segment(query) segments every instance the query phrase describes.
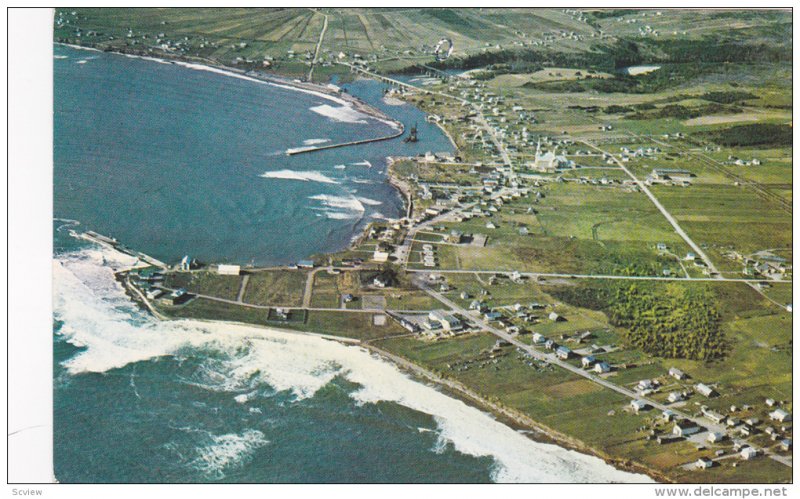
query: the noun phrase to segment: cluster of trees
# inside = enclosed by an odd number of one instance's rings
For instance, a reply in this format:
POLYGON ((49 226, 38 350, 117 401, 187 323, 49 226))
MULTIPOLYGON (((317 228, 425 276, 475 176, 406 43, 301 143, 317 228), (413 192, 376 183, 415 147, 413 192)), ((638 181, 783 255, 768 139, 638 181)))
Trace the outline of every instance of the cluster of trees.
POLYGON ((730 104, 746 100, 757 99, 757 96, 745 91, 714 91, 708 92, 700 96, 702 99, 722 104, 730 104))
POLYGON ((760 123, 758 124, 741 125, 723 129, 705 132, 698 134, 703 138, 724 146, 737 146, 742 147, 763 146, 767 147, 774 146, 792 146, 793 137, 791 125, 781 124, 770 124, 760 123))
POLYGON ((670 283, 657 291, 646 289, 634 284, 630 286, 619 288, 609 305, 608 314, 611 323, 626 330, 626 340, 632 345, 651 355, 670 358, 679 358, 708 361, 725 355, 725 341, 720 326, 720 315, 715 306, 713 294, 705 288, 693 288, 670 283))
POLYGON ((638 112, 626 117, 630 119, 664 119, 668 118, 681 119, 689 119, 709 115, 722 113, 729 114, 735 114, 743 112, 741 108, 714 103, 706 105, 693 107, 688 107, 676 104, 669 104, 659 109, 648 112, 638 112))
POLYGON ((632 285, 610 282, 563 286, 553 289, 550 294, 563 301, 579 307, 602 311, 608 316, 611 323, 624 329, 627 343, 651 355, 669 358, 681 358, 708 361, 723 357, 728 349, 720 323, 720 315, 715 305, 716 294, 706 287, 687 286, 679 283, 659 284, 636 284, 632 285))

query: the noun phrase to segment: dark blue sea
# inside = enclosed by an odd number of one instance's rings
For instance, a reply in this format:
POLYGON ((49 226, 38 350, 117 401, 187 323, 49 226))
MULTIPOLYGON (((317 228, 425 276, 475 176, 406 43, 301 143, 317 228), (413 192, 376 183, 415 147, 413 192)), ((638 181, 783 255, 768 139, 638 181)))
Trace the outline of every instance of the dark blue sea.
POLYGON ((415 145, 396 140, 290 157, 284 151, 305 145, 366 138, 391 132, 390 125, 364 116, 355 116, 322 97, 189 67, 55 46, 54 293, 54 431, 55 475, 60 482, 363 482, 630 481, 644 478, 618 471, 597 459, 531 440, 485 414, 412 379, 362 349, 310 336, 236 325, 183 321, 158 322, 132 304, 114 278, 114 271, 134 264, 131 257, 75 239, 73 231, 93 229, 170 263, 187 254, 207 260, 277 265, 344 247, 363 224, 372 219, 397 217, 403 202, 385 178, 385 156, 451 150, 448 140, 415 107, 383 104, 381 83, 360 80, 347 85, 347 90, 409 126, 417 122, 422 140, 415 145))

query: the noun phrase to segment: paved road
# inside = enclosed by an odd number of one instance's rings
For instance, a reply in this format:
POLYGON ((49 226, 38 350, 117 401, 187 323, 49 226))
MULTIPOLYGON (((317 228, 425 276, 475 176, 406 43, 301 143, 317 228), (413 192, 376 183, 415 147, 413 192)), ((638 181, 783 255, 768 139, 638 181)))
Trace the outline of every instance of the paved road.
POLYGON ((240 303, 242 303, 244 295, 245 294, 248 283, 249 282, 250 274, 245 274, 242 279, 241 283, 240 284, 240 288, 237 295, 236 301, 240 303))
POLYGON ((324 17, 323 26, 320 34, 318 42, 316 46, 315 51, 307 79, 309 82, 312 81, 313 73, 314 69, 316 65, 323 40, 327 29, 328 21, 328 16, 323 13, 324 17))
MULTIPOLYGON (((723 425, 715 424, 704 418, 700 418, 684 413, 679 410, 646 398, 631 390, 609 381, 581 368, 559 359, 554 354, 542 352, 523 342, 505 331, 498 329, 482 319, 471 314, 465 309, 443 295, 429 287, 422 276, 416 276, 415 284, 456 313, 470 318, 485 330, 506 341, 524 351, 533 358, 555 365, 627 397, 631 399, 642 400, 655 409, 662 411, 670 409, 679 418, 683 418, 691 421, 700 426, 715 432, 727 433, 727 428, 723 425)), ((765 450, 765 454, 780 463, 790 467, 792 466, 791 458, 777 455, 765 450)))
POLYGON ((677 221, 666 209, 651 192, 645 183, 640 180, 613 154, 600 148, 589 142, 581 140, 580 142, 594 149, 610 156, 613 160, 639 187, 648 197, 674 228, 674 229, 704 262, 713 275, 719 275, 719 272, 710 259, 679 225, 677 221))
MULTIPOLYGON (((546 273, 526 272, 519 272, 520 276, 532 278, 603 279, 616 280, 636 280, 659 281, 687 281, 710 282, 741 282, 751 284, 765 281, 756 279, 713 277, 703 277, 691 278, 672 276, 632 276, 616 275, 582 274, 546 273)), ((481 270, 459 269, 406 269, 406 272, 413 273, 428 273, 433 272, 441 274, 509 274, 513 272, 512 270, 481 270)), ((790 283, 793 281, 787 280, 778 282, 790 283)))

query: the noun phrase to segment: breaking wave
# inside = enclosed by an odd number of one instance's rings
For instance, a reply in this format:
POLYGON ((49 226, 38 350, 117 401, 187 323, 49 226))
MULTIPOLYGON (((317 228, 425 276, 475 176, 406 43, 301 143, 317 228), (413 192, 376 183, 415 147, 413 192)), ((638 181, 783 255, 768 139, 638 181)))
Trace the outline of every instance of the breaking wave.
MULTIPOLYGON (((410 378, 392 365, 358 346, 349 346, 312 335, 237 324, 193 320, 157 321, 133 306, 114 277, 114 269, 132 264, 132 259, 109 249, 94 247, 58 256, 54 261, 54 314, 64 324, 57 333, 83 349, 64 363, 70 373, 105 372, 135 362, 164 356, 201 354, 210 350, 221 363, 210 367, 221 376, 206 376, 202 381, 208 388, 225 392, 245 404, 254 396, 254 387, 266 385, 277 391, 289 391, 299 399, 310 397, 338 376, 360 386, 350 396, 360 404, 388 401, 434 416, 442 442, 450 442, 456 451, 475 456, 492 456, 496 463, 493 480, 514 482, 617 482, 650 481, 647 477, 617 470, 597 458, 531 440, 480 411, 410 378)), ((190 463, 211 477, 219 477, 227 469, 249 458, 257 448, 269 444, 259 431, 212 435, 198 447, 190 463)), ((337 203, 333 198, 323 198, 330 203, 337 203)))
POLYGON ((327 104, 311 107, 310 110, 316 113, 338 122, 353 123, 366 124, 366 115, 347 105, 338 107, 334 107, 327 104))
POLYGON ((344 196, 339 196, 324 194, 309 196, 309 199, 321 202, 322 208, 315 208, 326 214, 327 218, 340 220, 355 219, 360 219, 364 214, 366 210, 364 200, 372 202, 364 198, 358 198, 352 195, 344 196))
POLYGON ((205 444, 198 447, 193 450, 195 457, 188 463, 190 467, 200 472, 206 478, 212 480, 220 480, 225 478, 225 471, 234 468, 238 468, 250 461, 255 450, 269 444, 262 432, 257 430, 249 429, 239 434, 235 433, 216 435, 200 430, 204 435, 205 444))
POLYGON ((259 176, 263 178, 278 179, 318 182, 330 184, 339 184, 339 182, 318 171, 303 171, 284 169, 285 170, 269 171, 264 173, 259 176))
POLYGON ((307 146, 326 143, 331 141, 329 140, 331 139, 308 139, 303 141, 303 144, 307 146))

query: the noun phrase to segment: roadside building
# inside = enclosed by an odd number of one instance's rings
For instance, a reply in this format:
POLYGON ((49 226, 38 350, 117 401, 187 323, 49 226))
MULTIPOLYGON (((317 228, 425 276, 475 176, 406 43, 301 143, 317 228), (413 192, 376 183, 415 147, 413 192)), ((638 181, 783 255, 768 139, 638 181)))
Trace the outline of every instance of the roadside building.
POLYGON ((606 362, 602 361, 597 363, 594 367, 594 371, 599 374, 607 373, 611 371, 611 367, 606 362))
POLYGON ((232 275, 236 276, 240 275, 240 270, 241 270, 239 265, 232 265, 220 264, 217 268, 217 273, 220 275, 232 275))
POLYGON ((670 392, 667 399, 669 403, 675 403, 683 400, 684 398, 682 393, 678 392, 670 392))
POLYGON ((777 409, 769 413, 770 420, 781 422, 787 422, 792 420, 791 414, 786 411, 782 409, 777 409))
POLYGON ((556 350, 556 354, 559 359, 566 360, 570 358, 572 354, 572 351, 568 348, 564 346, 559 346, 556 350))
POLYGON ((686 437, 700 432, 701 428, 693 422, 689 420, 683 420, 675 423, 672 433, 676 436, 681 437, 686 437))
POLYGON ((455 332, 463 330, 463 323, 458 318, 451 314, 449 314, 442 310, 437 310, 429 312, 428 316, 428 321, 431 323, 438 323, 441 328, 449 332, 455 332))
POLYGON ((381 263, 389 261, 388 260, 389 256, 389 252, 378 249, 376 249, 373 254, 373 261, 381 263))
POLYGON ((637 399, 630 402, 630 406, 635 413, 639 413, 640 411, 645 410, 648 406, 648 404, 643 400, 637 399))
POLYGON ((695 384, 695 390, 702 395, 708 398, 710 398, 716 395, 716 392, 710 387, 702 383, 695 384))
POLYGON ((750 460, 758 456, 758 452, 755 448, 751 447, 745 447, 740 451, 740 455, 743 460, 750 460))
POLYGON ((710 459, 706 458, 699 458, 695 463, 695 467, 698 469, 707 469, 712 467, 714 462, 710 459))
POLYGON ((686 378, 686 375, 680 370, 674 367, 671 367, 668 372, 668 374, 672 377, 677 380, 682 380, 686 378))

